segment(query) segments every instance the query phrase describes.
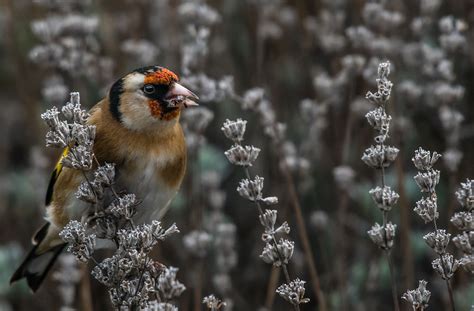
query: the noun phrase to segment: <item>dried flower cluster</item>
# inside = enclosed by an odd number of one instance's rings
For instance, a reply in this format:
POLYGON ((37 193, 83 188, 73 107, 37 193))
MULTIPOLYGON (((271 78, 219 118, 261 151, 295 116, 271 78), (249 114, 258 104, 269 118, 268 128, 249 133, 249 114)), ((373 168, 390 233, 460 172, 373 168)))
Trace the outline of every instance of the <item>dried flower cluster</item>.
POLYGON ((415 166, 419 171, 414 178, 416 183, 422 193, 426 193, 428 197, 423 198, 417 202, 414 211, 427 223, 432 221, 435 231, 426 234, 423 238, 428 246, 434 250, 439 257, 432 261, 432 268, 445 280, 449 294, 452 308, 454 309, 454 304, 450 280, 460 265, 459 261, 455 259, 453 255, 447 252, 447 247, 450 241, 451 234, 444 230, 438 228, 437 221, 439 215, 437 203, 436 187, 440 180, 440 171, 433 169, 434 164, 442 156, 436 152, 427 151, 420 147, 416 151, 412 160, 415 166))
POLYGON ((423 280, 421 280, 420 279, 418 288, 413 290, 409 290, 401 297, 405 300, 412 305, 412 310, 415 311, 421 311, 425 310, 428 306, 429 298, 430 300, 431 293, 430 291, 426 289, 427 282, 423 280))
MULTIPOLYGON (((236 97, 241 106, 245 110, 249 110, 256 114, 263 129, 263 133, 267 136, 278 157, 279 168, 285 179, 284 183, 287 185, 287 190, 291 195, 291 206, 295 214, 295 218, 299 237, 302 242, 302 248, 304 253, 305 261, 309 268, 310 278, 314 293, 317 298, 318 305, 323 310, 327 309, 325 297, 320 285, 319 277, 309 239, 305 221, 302 215, 302 208, 296 193, 296 185, 292 175, 295 174, 302 178, 306 188, 311 185, 310 168, 310 162, 306 157, 301 155, 301 151, 290 140, 286 139, 286 124, 278 122, 272 102, 265 95, 265 90, 259 87, 250 89, 245 92, 243 97, 236 97)), ((252 158, 258 150, 254 147, 248 147, 251 152, 247 154, 248 158, 252 158)), ((268 197, 265 201, 271 204, 276 200, 272 197, 268 197)), ((250 165, 244 165, 246 172, 250 165)))
POLYGON ((41 116, 50 129, 46 135, 46 144, 48 147, 61 148, 68 148, 61 160, 64 166, 76 169, 85 170, 90 170, 93 163, 93 143, 95 136, 95 126, 87 125, 86 122, 88 115, 80 106, 80 96, 78 92, 71 93, 70 100, 67 104, 62 107, 61 112, 55 107, 46 111, 41 116), (60 120, 59 115, 61 114, 65 120, 60 120))
POLYGON ((36 20, 31 23, 31 30, 41 43, 31 49, 29 56, 34 63, 45 69, 53 69, 54 74, 45 79, 42 92, 45 99, 52 104, 59 105, 66 97, 70 88, 66 84, 66 80, 80 76, 84 76, 93 81, 99 82, 111 80, 112 63, 110 59, 99 56, 100 52, 100 46, 97 37, 97 32, 99 25, 99 20, 97 16, 83 14, 91 5, 91 1, 69 0, 67 1, 35 1, 37 5, 45 8, 51 13, 41 19, 36 20))
POLYGON ((370 190, 369 192, 377 206, 383 212, 383 223, 381 227, 377 222, 368 232, 371 239, 377 246, 385 250, 390 250, 394 242, 396 226, 388 221, 388 213, 398 201, 399 195, 388 186, 385 185, 385 169, 396 159, 399 149, 384 144, 389 135, 391 116, 387 114, 385 106, 388 102, 391 93, 392 83, 387 79, 390 72, 390 63, 386 62, 379 65, 377 83, 377 91, 374 93, 368 92, 365 98, 379 106, 366 114, 367 122, 379 133, 374 139, 377 144, 365 150, 362 159, 369 167, 381 170, 382 180, 382 187, 377 186, 376 188, 370 190))
POLYGON ((226 306, 226 303, 222 301, 216 297, 212 294, 203 298, 203 304, 205 304, 208 310, 212 311, 216 311, 220 310, 226 306))
POLYGON ((278 202, 277 197, 264 197, 263 193, 264 179, 258 176, 253 179, 250 177, 249 168, 256 160, 260 149, 253 146, 241 146, 245 130, 246 121, 239 119, 234 121, 228 120, 223 124, 222 129, 226 137, 233 141, 234 145, 224 153, 231 163, 244 168, 247 178, 242 180, 237 188, 237 192, 244 198, 255 203, 259 214, 259 219, 264 229, 262 240, 266 243, 260 256, 263 261, 278 267, 282 267, 287 283, 278 288, 277 293, 294 306, 295 310, 299 310, 299 304, 308 302, 310 300, 304 297, 304 282, 297 279, 291 282, 288 272, 287 265, 293 254, 294 250, 294 242, 283 238, 277 238, 290 232, 290 228, 287 222, 277 226, 277 211, 263 208, 262 203, 266 205, 272 205, 278 202))
POLYGON ((377 133, 374 139, 376 144, 366 149, 361 159, 366 164, 370 167, 379 170, 381 175, 381 185, 369 191, 370 194, 377 207, 381 210, 383 218, 382 226, 376 222, 368 232, 370 239, 380 248, 385 251, 389 265, 392 284, 392 297, 395 310, 399 309, 397 292, 390 252, 394 244, 397 226, 388 220, 388 214, 399 199, 399 195, 386 184, 385 170, 391 163, 395 161, 399 151, 396 147, 385 145, 389 135, 391 116, 387 113, 386 109, 391 93, 392 87, 392 83, 388 78, 390 71, 390 62, 379 63, 376 82, 377 84, 377 92, 367 92, 366 99, 378 106, 374 110, 370 111, 365 115, 368 122, 377 133))
POLYGON ((170 303, 184 291, 185 287, 176 280, 177 268, 167 268, 150 258, 150 252, 158 242, 179 231, 174 224, 165 230, 159 221, 154 221, 150 224, 134 224, 133 217, 136 212, 138 201, 134 194, 121 193, 117 194, 113 188, 115 169, 113 164, 99 164, 93 153, 93 146, 95 127, 87 124, 87 113, 81 109, 78 93, 71 93, 71 100, 61 109, 61 113, 54 107, 41 116, 51 129, 46 136, 47 145, 67 149, 61 160, 62 165, 83 171, 85 180, 76 192, 76 197, 89 205, 89 209, 81 221, 71 220, 60 233, 61 239, 68 244, 68 250, 80 261, 85 262, 92 260, 97 264, 91 273, 97 280, 108 288, 111 301, 116 308, 121 310, 151 307, 157 305, 157 309, 172 310, 170 303), (98 263, 93 255, 97 243, 104 243, 108 239, 111 245, 116 245, 116 250, 113 256, 98 263), (107 199, 108 193, 112 198, 109 203, 107 199), (65 120, 59 120, 60 113, 65 120))
POLYGON ((461 183, 460 188, 456 193, 457 199, 464 211, 456 212, 451 219, 451 223, 460 231, 463 231, 452 239, 458 249, 462 251, 463 255, 460 261, 460 263, 464 269, 474 275, 474 180, 468 178, 465 182, 461 183))

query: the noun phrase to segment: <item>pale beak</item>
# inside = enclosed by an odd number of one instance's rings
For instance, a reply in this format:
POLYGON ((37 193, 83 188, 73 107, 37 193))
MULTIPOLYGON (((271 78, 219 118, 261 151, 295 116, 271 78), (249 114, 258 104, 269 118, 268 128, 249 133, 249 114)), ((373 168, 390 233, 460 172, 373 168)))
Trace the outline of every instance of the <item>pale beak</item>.
POLYGON ((166 94, 164 99, 167 103, 169 107, 175 107, 186 108, 192 106, 198 106, 198 96, 183 86, 178 83, 174 82, 171 87, 167 94, 166 94))

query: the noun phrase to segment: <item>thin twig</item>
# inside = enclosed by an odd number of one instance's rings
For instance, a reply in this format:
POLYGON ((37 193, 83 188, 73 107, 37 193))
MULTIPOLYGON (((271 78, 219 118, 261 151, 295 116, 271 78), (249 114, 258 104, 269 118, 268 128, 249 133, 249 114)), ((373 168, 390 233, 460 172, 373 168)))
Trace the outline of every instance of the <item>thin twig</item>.
MULTIPOLYGON (((291 281, 288 270, 287 265, 284 261, 279 249, 278 248, 278 244, 277 242, 274 234, 271 235, 272 239, 271 241, 273 244, 273 246, 279 258, 285 279, 288 285, 291 281)), ((256 205, 259 215, 259 216, 263 216, 264 212, 259 201, 255 200, 254 202, 256 205)), ((246 175, 249 180, 251 180, 250 172, 249 171, 248 167, 245 167, 244 170, 246 175)), ((293 304, 293 308, 297 311, 299 310, 299 305, 295 304, 293 304)))
POLYGON ((400 308, 398 298, 397 286, 395 278, 394 268, 390 252, 390 250, 385 250, 385 252, 387 260, 389 267, 391 281, 392 297, 394 305, 394 309, 396 310, 400 310, 400 308))
POLYGON ((295 184, 288 167, 287 166, 285 161, 281 161, 281 156, 279 154, 282 171, 286 180, 285 181, 288 187, 290 201, 294 211, 298 230, 299 238, 301 239, 307 265, 308 265, 314 293, 318 300, 319 311, 326 311, 327 307, 324 294, 321 289, 319 276, 316 267, 314 257, 309 240, 305 222, 303 217, 302 210, 296 190, 295 184))
POLYGON ((265 308, 269 310, 271 310, 273 305, 274 297, 275 299, 276 287, 277 289, 280 274, 280 270, 276 267, 272 267, 272 269, 270 277, 268 282, 266 298, 265 303, 265 308))

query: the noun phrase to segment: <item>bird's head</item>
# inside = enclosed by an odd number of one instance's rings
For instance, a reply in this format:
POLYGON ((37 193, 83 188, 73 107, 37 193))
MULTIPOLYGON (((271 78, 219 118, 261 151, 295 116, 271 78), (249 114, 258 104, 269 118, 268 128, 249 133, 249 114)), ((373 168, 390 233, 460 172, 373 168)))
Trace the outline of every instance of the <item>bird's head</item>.
POLYGON ((178 83, 179 78, 176 74, 165 68, 158 66, 150 66, 137 69, 124 76, 113 84, 109 92, 110 110, 114 118, 124 126, 132 130, 141 130, 171 125, 177 122, 182 109, 192 106, 197 106, 198 97, 189 90, 178 83))

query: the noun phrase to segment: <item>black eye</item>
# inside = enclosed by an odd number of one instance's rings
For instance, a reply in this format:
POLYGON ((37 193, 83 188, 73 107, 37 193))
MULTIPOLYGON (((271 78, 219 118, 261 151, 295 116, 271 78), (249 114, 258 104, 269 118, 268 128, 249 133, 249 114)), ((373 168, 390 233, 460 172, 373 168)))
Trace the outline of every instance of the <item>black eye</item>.
POLYGON ((150 84, 145 84, 143 88, 143 92, 146 94, 151 94, 155 93, 155 88, 154 86, 150 84))

